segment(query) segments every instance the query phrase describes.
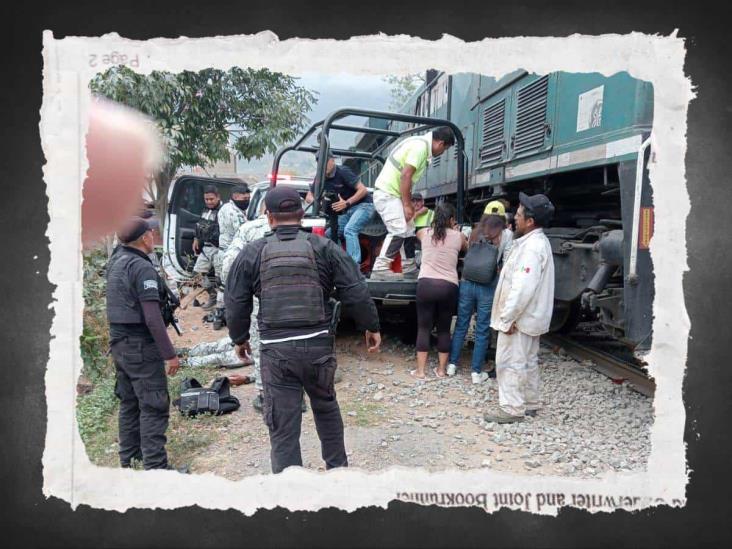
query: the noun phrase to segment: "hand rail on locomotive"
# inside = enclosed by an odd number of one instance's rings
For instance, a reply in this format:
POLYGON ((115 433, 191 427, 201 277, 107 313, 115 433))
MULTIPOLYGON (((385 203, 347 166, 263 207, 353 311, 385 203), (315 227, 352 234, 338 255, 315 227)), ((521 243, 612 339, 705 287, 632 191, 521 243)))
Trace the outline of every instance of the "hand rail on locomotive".
POLYGON ((325 179, 325 165, 323 161, 330 151, 334 156, 366 159, 380 162, 383 166, 385 159, 379 153, 399 138, 440 126, 446 126, 452 129, 456 139, 457 155, 463 160, 457 163, 457 221, 462 224, 466 193, 465 139, 458 126, 449 120, 411 115, 385 111, 376 111, 347 107, 332 112, 324 119, 314 124, 292 145, 280 148, 274 156, 271 185, 275 185, 281 159, 289 151, 315 152, 319 155, 314 183, 314 195, 313 213, 318 216, 320 209, 320 200, 322 196, 325 179), (329 133, 332 129, 357 133, 383 135, 389 138, 373 152, 341 149, 330 149, 329 133), (354 116, 379 119, 383 120, 419 124, 417 127, 401 131, 389 130, 364 126, 353 126, 334 123, 348 116, 354 116), (305 146, 304 143, 317 129, 322 127, 318 147, 305 146))
POLYGON ((651 135, 641 145, 638 152, 636 168, 633 211, 632 224, 632 232, 629 263, 629 271, 627 277, 628 282, 632 284, 636 283, 638 278, 637 271, 638 239, 638 235, 640 223, 641 196, 644 170, 644 160, 645 152, 651 143, 651 135))

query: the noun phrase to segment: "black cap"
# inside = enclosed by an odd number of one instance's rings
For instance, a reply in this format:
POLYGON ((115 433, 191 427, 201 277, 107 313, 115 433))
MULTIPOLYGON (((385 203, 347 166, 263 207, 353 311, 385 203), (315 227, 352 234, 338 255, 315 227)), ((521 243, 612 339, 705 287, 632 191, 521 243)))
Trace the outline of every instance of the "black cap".
POLYGON ((247 184, 245 183, 241 183, 236 185, 232 188, 232 194, 237 193, 245 194, 249 194, 250 190, 247 184))
POLYGON ((530 211, 538 225, 545 226, 551 220, 555 212, 555 208, 551 201, 544 194, 537 194, 530 196, 520 191, 519 196, 520 204, 524 206, 524 208, 530 211))
POLYGON ((136 240, 142 236, 146 232, 158 228, 159 225, 156 219, 149 219, 147 220, 140 217, 133 217, 117 232, 117 236, 120 241, 125 244, 136 240))
POLYGON ((302 210, 302 203, 299 193, 292 187, 284 185, 279 185, 269 189, 265 197, 265 204, 268 212, 273 213, 294 213, 302 210))
POLYGON ((417 192, 418 193, 412 193, 412 200, 423 200, 423 196, 421 193, 417 192))

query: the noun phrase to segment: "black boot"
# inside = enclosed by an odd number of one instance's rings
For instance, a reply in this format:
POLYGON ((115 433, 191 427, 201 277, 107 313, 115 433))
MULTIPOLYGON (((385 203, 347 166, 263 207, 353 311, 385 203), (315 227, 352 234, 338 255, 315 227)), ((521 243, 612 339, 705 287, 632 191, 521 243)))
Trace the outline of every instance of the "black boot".
POLYGON ((226 325, 225 312, 225 308, 217 308, 214 313, 214 319, 212 324, 212 328, 216 331, 221 329, 226 325))
POLYGON ((263 413, 263 395, 262 391, 258 391, 258 392, 254 399, 252 400, 252 404, 255 410, 260 413, 263 413))

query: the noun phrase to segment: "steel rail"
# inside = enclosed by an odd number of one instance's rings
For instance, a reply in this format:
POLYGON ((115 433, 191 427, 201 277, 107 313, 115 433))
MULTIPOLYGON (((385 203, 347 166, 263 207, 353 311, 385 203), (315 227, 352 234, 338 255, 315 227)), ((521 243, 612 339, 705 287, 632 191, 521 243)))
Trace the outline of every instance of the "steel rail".
POLYGON ((556 334, 544 334, 541 339, 551 345, 561 347, 571 356, 580 360, 589 359, 593 369, 615 381, 621 380, 628 382, 629 386, 642 394, 652 397, 655 392, 655 381, 633 365, 611 354, 576 341, 569 337, 556 334))

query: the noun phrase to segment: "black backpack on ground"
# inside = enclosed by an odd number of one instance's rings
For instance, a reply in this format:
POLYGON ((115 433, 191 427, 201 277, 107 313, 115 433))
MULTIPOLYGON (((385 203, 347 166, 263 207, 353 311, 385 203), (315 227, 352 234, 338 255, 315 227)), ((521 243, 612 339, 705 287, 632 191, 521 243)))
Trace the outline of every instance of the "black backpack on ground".
POLYGON ((496 276, 497 270, 498 248, 485 239, 486 238, 481 236, 479 240, 471 244, 464 259, 462 274, 463 279, 482 284, 490 284, 496 276))
POLYGON ((181 383, 181 396, 173 402, 182 414, 191 417, 203 413, 211 413, 215 415, 221 415, 235 411, 241 406, 238 398, 230 394, 229 389, 230 385, 228 377, 216 377, 209 388, 202 387, 200 383, 194 378, 185 378, 181 383))

